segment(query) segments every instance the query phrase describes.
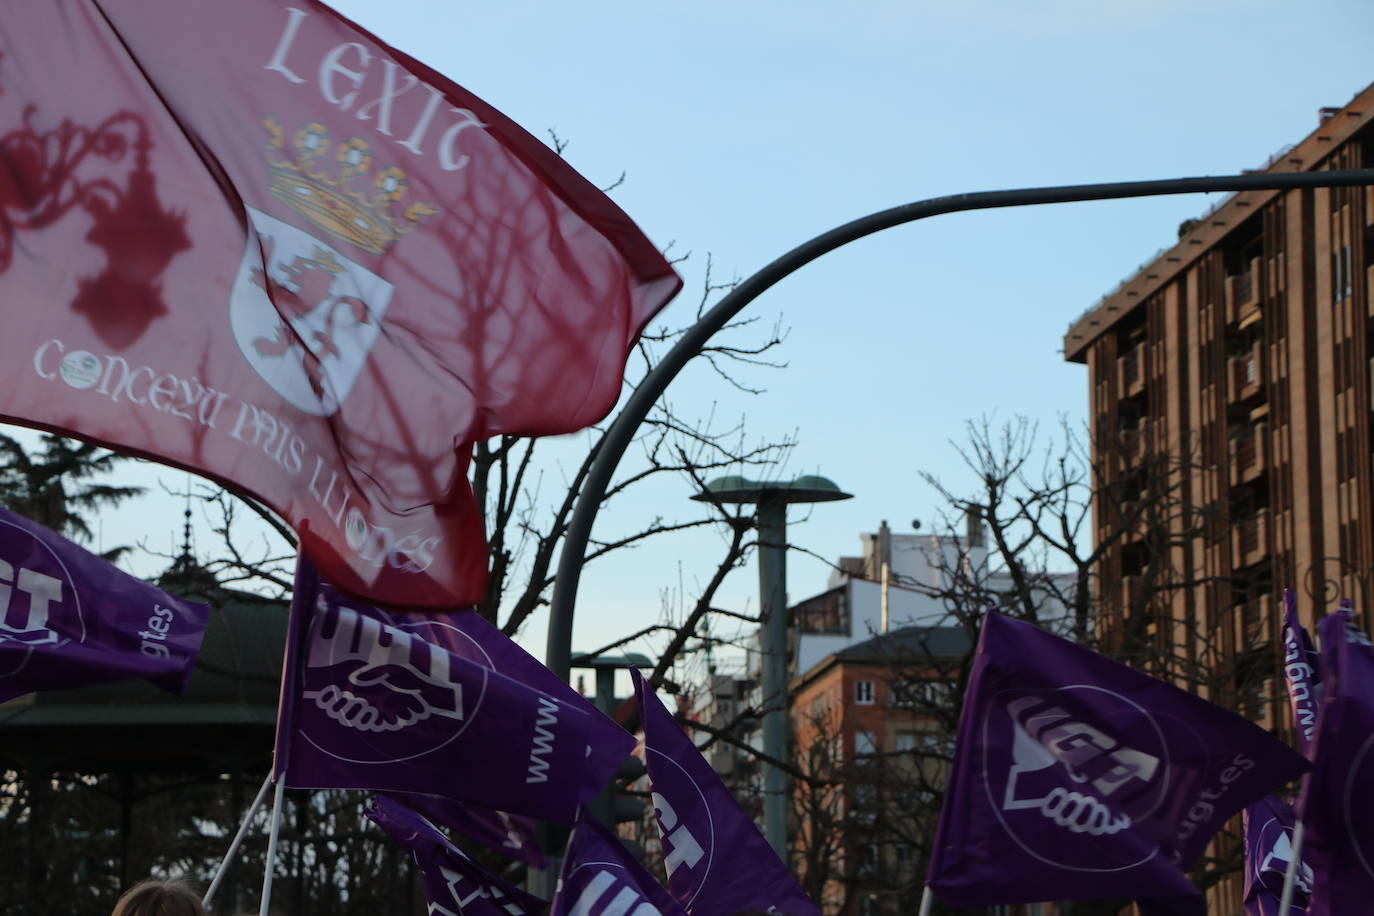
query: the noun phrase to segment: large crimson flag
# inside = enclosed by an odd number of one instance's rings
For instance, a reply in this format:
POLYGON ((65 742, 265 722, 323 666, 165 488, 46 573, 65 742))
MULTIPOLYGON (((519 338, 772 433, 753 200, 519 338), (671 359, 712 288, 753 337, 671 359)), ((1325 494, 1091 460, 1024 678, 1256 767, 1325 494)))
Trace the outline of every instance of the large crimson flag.
POLYGON ((9 4, 0 22, 0 361, 0 418, 70 433, 206 473, 270 504, 301 533, 303 545, 327 579, 374 601, 443 607, 480 598, 486 569, 481 520, 464 473, 471 442, 496 435, 571 432, 604 416, 618 396, 626 353, 642 326, 681 287, 677 275, 623 212, 537 141, 481 100, 312 0, 47 0, 9 4))

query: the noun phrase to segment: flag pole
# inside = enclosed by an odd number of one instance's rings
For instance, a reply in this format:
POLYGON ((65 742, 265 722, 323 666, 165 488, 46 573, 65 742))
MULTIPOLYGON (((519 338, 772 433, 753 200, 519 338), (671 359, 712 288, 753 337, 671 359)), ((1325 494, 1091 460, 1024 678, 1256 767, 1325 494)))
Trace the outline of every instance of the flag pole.
POLYGON ((268 916, 272 886, 275 871, 276 849, 278 841, 285 786, 285 779, 277 779, 266 859, 261 902, 259 916, 268 916))
POLYGON ((933 896, 928 885, 923 888, 923 891, 918 916, 930 916, 933 902, 933 896))
POLYGON ((250 824, 256 816, 264 801, 273 780, 270 772, 250 806, 237 831, 211 882, 202 899, 202 906, 208 908, 226 873, 236 856, 250 824))
POLYGON ((1294 892, 1296 872, 1300 862, 1305 833, 1305 824, 1302 819, 1298 819, 1294 827, 1290 857, 1285 874, 1284 882, 1280 901, 1279 916, 1286 916, 1290 908, 1294 892))

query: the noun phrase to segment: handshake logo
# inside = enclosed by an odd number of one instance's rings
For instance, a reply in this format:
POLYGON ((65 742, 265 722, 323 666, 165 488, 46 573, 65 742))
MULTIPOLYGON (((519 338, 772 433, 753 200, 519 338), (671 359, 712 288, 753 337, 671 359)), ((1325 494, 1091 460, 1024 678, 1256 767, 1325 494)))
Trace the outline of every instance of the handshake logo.
POLYGON ((1124 698, 1093 687, 1065 687, 1064 694, 1086 690, 1105 718, 1092 725, 1067 710, 1082 706, 1066 695, 1062 706, 1055 691, 1013 691, 990 709, 984 728, 1010 756, 997 763, 985 756, 987 788, 1003 826, 1027 848, 1038 831, 1033 822, 1043 818, 1066 832, 1062 850, 1037 849, 1036 857, 1081 872, 1136 864, 1118 861, 1107 840, 1152 815, 1166 790, 1167 756, 1160 733, 1146 712, 1124 698), (1132 733, 1132 746, 1119 738, 1132 733))
POLYGON ((314 616, 305 669, 303 696, 337 724, 352 730, 371 733, 400 732, 433 717, 460 722, 464 721, 463 686, 450 680, 450 654, 416 636, 345 607, 319 608, 314 616))

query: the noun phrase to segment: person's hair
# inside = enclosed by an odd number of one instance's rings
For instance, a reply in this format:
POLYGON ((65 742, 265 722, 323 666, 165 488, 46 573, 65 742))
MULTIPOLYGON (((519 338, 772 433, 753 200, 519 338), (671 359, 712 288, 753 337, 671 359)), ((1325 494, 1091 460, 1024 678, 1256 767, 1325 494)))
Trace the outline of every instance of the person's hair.
POLYGON ((143 881, 126 892, 116 904, 111 916, 207 916, 199 896, 183 883, 177 880, 150 879, 143 881))

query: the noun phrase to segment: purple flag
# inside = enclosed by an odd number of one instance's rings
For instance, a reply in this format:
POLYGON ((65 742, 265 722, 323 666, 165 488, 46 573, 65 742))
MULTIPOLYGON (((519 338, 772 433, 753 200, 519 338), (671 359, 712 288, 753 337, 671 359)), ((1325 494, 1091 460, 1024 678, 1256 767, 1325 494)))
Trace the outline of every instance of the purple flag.
POLYGON ((387 618, 392 624, 447 649, 454 654, 479 664, 575 707, 583 709, 602 722, 601 727, 606 730, 607 740, 623 742, 624 731, 565 681, 555 675, 546 667, 474 610, 466 609, 445 614, 408 611, 390 613, 387 618))
POLYGON ((183 693, 197 657, 210 612, 207 605, 181 600, 128 574, 63 537, 15 513, 0 508, 0 702, 38 690, 72 688, 121 678, 142 677, 174 693, 183 693))
POLYGON ((657 822, 662 839, 669 890, 687 912, 707 916, 753 910, 801 916, 819 916, 819 912, 713 770, 635 669, 631 669, 644 731, 645 760, 657 822))
POLYGON ((1282 631, 1284 650, 1284 674, 1293 715, 1298 745, 1303 754, 1310 757, 1312 743, 1315 736, 1318 706, 1320 701, 1321 673, 1317 653, 1307 632, 1299 622, 1292 590, 1284 589, 1285 612, 1282 631))
POLYGON ((1316 916, 1337 916, 1364 911, 1374 897, 1374 761, 1374 648, 1356 625, 1345 601, 1340 610, 1322 620, 1318 627, 1322 645, 1323 693, 1313 757, 1314 769, 1305 786, 1298 810, 1307 830, 1301 855, 1315 873, 1307 912, 1316 916))
POLYGON ((546 820, 571 824, 579 805, 599 792, 634 746, 633 738, 604 719, 458 655, 394 623, 391 614, 353 602, 322 583, 302 559, 298 564, 283 695, 290 697, 279 716, 277 769, 293 788, 346 788, 441 795, 546 820))
POLYGON ((549 916, 685 916, 682 909, 642 867, 626 851, 617 836, 584 811, 580 815, 566 851, 566 856, 549 916))
POLYGON ((409 794, 396 793, 397 799, 429 818, 455 830, 493 850, 537 868, 545 868, 546 860, 536 840, 534 821, 529 818, 433 795, 409 794))
POLYGON ((508 884, 468 857, 422 816, 391 799, 375 796, 364 813, 399 844, 410 851, 423 873, 429 916, 514 916, 529 916, 543 912, 546 905, 544 901, 508 884))
POLYGON ((1231 814, 1309 768, 1304 759, 1254 724, 1182 690, 1026 624, 989 612, 985 618, 961 714, 955 756, 936 835, 928 884, 943 903, 968 906, 1101 897, 1181 897, 1199 893, 1182 873, 1231 814))
MULTIPOLYGON (((1278 916, 1285 874, 1293 855, 1292 839, 1295 817, 1291 806, 1273 796, 1267 796, 1244 810, 1245 875, 1244 880, 1244 908, 1248 916, 1278 916)), ((1297 916, 1306 912, 1307 900, 1312 888, 1313 870, 1301 860, 1295 873, 1295 889, 1288 916, 1297 916)))

